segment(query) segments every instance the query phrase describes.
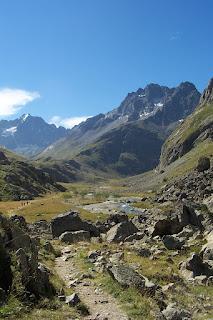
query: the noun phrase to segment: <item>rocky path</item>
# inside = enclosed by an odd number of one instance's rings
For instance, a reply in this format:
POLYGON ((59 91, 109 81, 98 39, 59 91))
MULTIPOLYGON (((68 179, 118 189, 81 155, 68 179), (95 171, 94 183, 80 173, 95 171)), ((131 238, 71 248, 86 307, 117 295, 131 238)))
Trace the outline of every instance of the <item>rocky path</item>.
POLYGON ((56 259, 56 270, 58 274, 69 288, 71 283, 74 287, 74 290, 78 295, 83 303, 88 307, 90 314, 83 319, 92 320, 128 320, 128 316, 122 311, 117 302, 114 298, 100 289, 95 286, 93 282, 89 279, 84 279, 81 281, 77 280, 80 273, 81 273, 73 258, 70 247, 66 247, 63 251, 62 256, 56 259))

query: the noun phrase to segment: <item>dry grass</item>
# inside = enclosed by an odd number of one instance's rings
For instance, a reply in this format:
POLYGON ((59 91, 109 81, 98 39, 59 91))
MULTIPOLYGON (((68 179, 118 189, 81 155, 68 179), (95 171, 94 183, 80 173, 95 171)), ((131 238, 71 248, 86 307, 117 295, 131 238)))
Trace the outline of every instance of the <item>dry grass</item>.
POLYGON ((21 319, 26 320, 36 320, 34 319, 41 320, 62 320, 60 319, 69 320, 73 318, 76 319, 82 319, 75 311, 74 309, 64 305, 64 306, 56 310, 36 309, 32 311, 32 312, 21 317, 21 319))
POLYGON ((47 196, 43 198, 38 198, 35 200, 30 201, 27 205, 23 205, 24 201, 10 202, 1 202, 0 205, 0 211, 6 215, 18 214, 24 216, 27 222, 32 222, 43 219, 49 220, 56 215, 62 212, 64 212, 70 209, 70 204, 66 204, 62 199, 60 194, 53 194, 47 196))
POLYGON ((92 204, 102 202, 107 200, 109 196, 115 197, 122 196, 132 196, 128 193, 125 193, 123 188, 117 186, 106 184, 108 185, 97 185, 78 183, 71 184, 63 184, 67 189, 67 191, 63 193, 56 193, 48 194, 42 197, 29 201, 12 201, 0 202, 0 212, 8 216, 15 214, 24 216, 27 222, 30 223, 43 219, 49 221, 58 214, 66 212, 70 210, 74 210, 79 212, 82 219, 94 221, 102 221, 106 219, 108 215, 101 212, 99 213, 93 213, 83 209, 80 207, 88 204, 92 204))
POLYGON ((57 215, 68 211, 73 210, 78 211, 83 219, 94 221, 99 220, 103 220, 107 218, 107 215, 100 212, 100 214, 94 213, 89 212, 79 207, 83 205, 88 204, 96 203, 104 201, 109 197, 109 191, 97 191, 93 190, 91 185, 77 184, 67 184, 68 191, 64 193, 54 193, 29 201, 12 201, 0 202, 0 212, 8 216, 14 214, 18 214, 24 216, 27 222, 29 223, 44 219, 48 221, 57 215), (93 191, 92 195, 89 197, 87 196, 93 191))

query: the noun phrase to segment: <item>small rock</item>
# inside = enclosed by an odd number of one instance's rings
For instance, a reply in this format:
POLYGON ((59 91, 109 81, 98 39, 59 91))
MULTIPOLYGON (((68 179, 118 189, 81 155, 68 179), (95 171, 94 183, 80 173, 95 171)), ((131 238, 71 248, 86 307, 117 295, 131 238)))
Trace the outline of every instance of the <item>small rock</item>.
POLYGON ((150 257, 151 256, 151 252, 150 249, 146 248, 137 248, 136 250, 139 256, 144 257, 150 257))
POLYGON ((167 320, 184 320, 191 319, 191 316, 189 312, 185 310, 181 309, 178 309, 175 304, 169 304, 166 309, 163 310, 162 313, 166 319, 167 320))
POLYGON ((210 159, 207 157, 200 157, 198 161, 197 168, 196 168, 198 172, 203 172, 209 169, 210 167, 210 159))
POLYGON ((174 291, 175 287, 175 284, 173 283, 169 283, 169 284, 162 286, 162 290, 163 292, 174 291))
POLYGON ((66 304, 67 304, 72 307, 76 305, 80 302, 80 299, 76 293, 74 293, 71 295, 66 297, 66 304))
POLYGON ((117 252, 119 253, 114 253, 109 259, 110 262, 113 263, 119 263, 122 259, 123 261, 124 255, 124 253, 122 252, 117 252))
POLYGON ((167 235, 163 237, 162 240, 164 244, 167 249, 172 250, 181 249, 184 244, 184 240, 171 235, 167 235))
POLYGON ((88 259, 92 262, 94 263, 101 254, 101 251, 97 250, 95 251, 90 251, 88 254, 88 259))
POLYGON ((207 276, 203 275, 199 275, 201 276, 196 276, 194 279, 194 281, 195 283, 200 285, 205 284, 206 284, 207 280, 207 276))
POLYGON ((207 279, 206 284, 208 286, 213 286, 213 276, 211 276, 207 279))
POLYGON ((58 297, 59 301, 66 301, 66 296, 64 295, 59 295, 58 297))

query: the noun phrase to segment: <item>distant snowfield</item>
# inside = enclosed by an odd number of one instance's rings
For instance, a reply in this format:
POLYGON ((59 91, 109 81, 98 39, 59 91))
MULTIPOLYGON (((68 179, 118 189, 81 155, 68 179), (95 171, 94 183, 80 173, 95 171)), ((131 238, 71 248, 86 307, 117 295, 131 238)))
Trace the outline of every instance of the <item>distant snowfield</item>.
POLYGON ((13 135, 17 132, 17 127, 15 126, 10 128, 9 128, 3 131, 2 136, 6 136, 4 137, 8 136, 13 135))
POLYGON ((153 104, 157 107, 163 107, 164 105, 164 104, 160 102, 158 103, 153 104))

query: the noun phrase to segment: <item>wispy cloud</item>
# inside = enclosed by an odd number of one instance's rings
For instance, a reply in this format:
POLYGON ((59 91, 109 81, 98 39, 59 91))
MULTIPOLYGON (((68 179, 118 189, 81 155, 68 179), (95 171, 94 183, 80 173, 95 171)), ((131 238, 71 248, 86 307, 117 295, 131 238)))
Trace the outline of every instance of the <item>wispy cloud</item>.
POLYGON ((61 126, 63 126, 67 128, 71 128, 86 120, 92 116, 71 117, 69 118, 62 118, 59 116, 54 116, 50 119, 49 123, 54 124, 58 127, 61 126))
POLYGON ((0 116, 9 116, 15 114, 23 107, 30 102, 40 97, 40 94, 37 92, 31 92, 24 90, 7 88, 3 88, 1 89, 0 90, 0 116))
POLYGON ((171 34, 170 39, 170 41, 176 41, 181 39, 181 33, 179 32, 173 32, 175 33, 171 34))

